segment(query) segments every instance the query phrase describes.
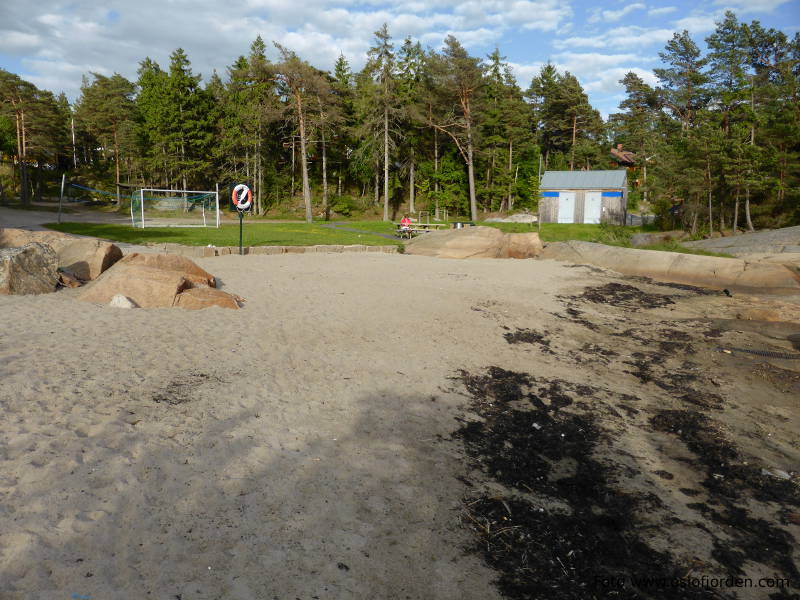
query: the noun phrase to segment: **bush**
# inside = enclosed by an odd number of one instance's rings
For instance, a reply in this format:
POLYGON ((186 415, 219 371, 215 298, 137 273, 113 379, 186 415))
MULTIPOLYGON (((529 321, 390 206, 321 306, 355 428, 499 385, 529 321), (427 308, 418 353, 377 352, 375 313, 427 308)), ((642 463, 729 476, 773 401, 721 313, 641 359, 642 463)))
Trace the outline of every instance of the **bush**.
POLYGON ((349 217, 357 207, 354 199, 350 196, 342 196, 336 199, 336 203, 331 206, 331 210, 334 212, 344 216, 349 217))
POLYGON ((598 232, 593 241, 613 245, 624 245, 629 246, 632 233, 631 229, 624 226, 605 223, 601 223, 598 232))

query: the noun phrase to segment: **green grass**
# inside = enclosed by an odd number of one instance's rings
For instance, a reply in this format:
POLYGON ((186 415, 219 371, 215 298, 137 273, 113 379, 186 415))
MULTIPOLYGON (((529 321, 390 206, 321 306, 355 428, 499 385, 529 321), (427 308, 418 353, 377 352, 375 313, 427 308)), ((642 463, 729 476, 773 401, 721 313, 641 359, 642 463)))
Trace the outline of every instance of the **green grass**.
POLYGON ((641 232, 655 230, 650 226, 625 227, 617 226, 586 224, 571 224, 543 223, 540 230, 536 224, 514 223, 480 222, 479 225, 495 227, 506 233, 540 232, 541 240, 547 242, 552 242, 573 240, 598 242, 605 243, 628 240, 632 234, 641 232))
MULTIPOLYGON (((239 246, 239 224, 223 225, 218 229, 208 228, 157 227, 141 229, 135 229, 129 225, 74 223, 59 224, 52 223, 45 226, 51 229, 67 233, 97 237, 113 241, 144 245, 148 244, 169 243, 196 246, 239 246)), ((243 245, 248 246, 284 245, 290 246, 327 245, 349 245, 353 244, 374 245, 396 245, 401 243, 367 233, 361 234, 322 227, 316 224, 294 223, 245 223, 243 231, 243 245)))

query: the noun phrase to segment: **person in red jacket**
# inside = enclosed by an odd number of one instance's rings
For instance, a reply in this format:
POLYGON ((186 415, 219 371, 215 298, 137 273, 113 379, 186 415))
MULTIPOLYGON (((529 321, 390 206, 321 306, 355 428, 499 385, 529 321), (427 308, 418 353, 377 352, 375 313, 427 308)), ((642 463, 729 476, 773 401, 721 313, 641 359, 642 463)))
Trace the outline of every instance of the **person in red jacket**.
POLYGON ((412 222, 407 213, 401 220, 399 229, 401 236, 406 236, 410 237, 411 234, 412 222))

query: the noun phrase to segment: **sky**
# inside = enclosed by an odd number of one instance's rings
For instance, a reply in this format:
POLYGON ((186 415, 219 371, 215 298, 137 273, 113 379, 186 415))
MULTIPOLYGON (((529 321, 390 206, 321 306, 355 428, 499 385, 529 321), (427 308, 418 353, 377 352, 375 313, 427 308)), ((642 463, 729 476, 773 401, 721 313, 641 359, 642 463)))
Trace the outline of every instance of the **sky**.
POLYGON ((363 66, 367 49, 373 43, 375 31, 386 21, 397 48, 407 35, 427 46, 438 49, 448 34, 455 35, 473 56, 485 57, 497 47, 511 65, 523 90, 547 61, 577 76, 593 104, 604 116, 615 112, 625 93, 619 82, 629 70, 655 85, 652 69, 660 65, 659 53, 675 31, 686 29, 700 46, 727 10, 733 10, 741 21, 759 20, 764 26, 780 29, 792 37, 800 28, 800 0, 708 0, 653 2, 526 0, 263 0, 106 0, 95 2, 76 0, 0 0, 0 67, 17 74, 41 88, 64 93, 73 101, 79 94, 82 75, 94 72, 109 76, 115 72, 135 81, 139 63, 147 56, 167 68, 172 50, 182 46, 191 60, 194 71, 207 78, 215 70, 222 76, 239 55, 245 54, 258 34, 267 42, 270 58, 278 57, 270 42, 279 42, 319 68, 330 69, 341 52, 355 70, 363 66))

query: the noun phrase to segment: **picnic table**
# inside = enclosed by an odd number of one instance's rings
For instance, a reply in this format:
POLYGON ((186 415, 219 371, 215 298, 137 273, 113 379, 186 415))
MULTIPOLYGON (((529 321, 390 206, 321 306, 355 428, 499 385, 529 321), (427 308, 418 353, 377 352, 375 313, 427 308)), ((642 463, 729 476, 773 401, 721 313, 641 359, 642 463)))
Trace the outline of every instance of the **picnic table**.
POLYGON ((394 223, 397 229, 396 232, 399 237, 409 239, 415 235, 431 231, 435 231, 444 227, 449 227, 449 224, 445 223, 416 223, 412 222, 411 226, 405 230, 400 223, 394 223))

